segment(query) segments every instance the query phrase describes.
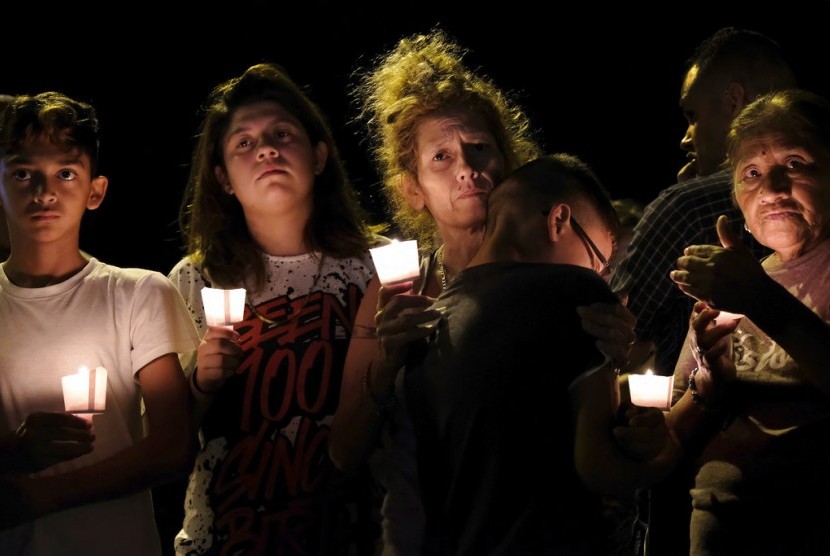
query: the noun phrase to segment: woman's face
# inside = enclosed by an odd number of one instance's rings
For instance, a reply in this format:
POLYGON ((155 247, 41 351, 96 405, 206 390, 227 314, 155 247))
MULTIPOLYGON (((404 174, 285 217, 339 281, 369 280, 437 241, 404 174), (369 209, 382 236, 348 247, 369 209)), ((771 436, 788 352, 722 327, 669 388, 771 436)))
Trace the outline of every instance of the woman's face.
POLYGON ((217 166, 216 173, 218 179, 228 193, 236 195, 247 216, 297 210, 310 211, 312 203, 312 193, 315 176, 321 172, 326 162, 327 149, 325 143, 312 144, 304 127, 295 117, 278 103, 273 101, 260 101, 238 108, 233 115, 222 145, 225 168, 217 166))
POLYGON ((417 182, 410 183, 406 188, 407 200, 417 211, 427 206, 442 233, 449 227, 460 228, 480 227, 486 222, 487 199, 493 188, 503 179, 505 162, 503 154, 497 146, 495 138, 481 115, 463 107, 456 107, 437 112, 423 119, 418 125, 415 137, 417 182))
POLYGON ((744 215, 749 229, 759 242, 771 248, 779 254, 782 260, 790 260, 806 252, 828 236, 830 217, 830 153, 818 153, 805 147, 796 145, 783 135, 775 134, 746 140, 739 148, 733 164, 733 175, 736 199, 744 215))

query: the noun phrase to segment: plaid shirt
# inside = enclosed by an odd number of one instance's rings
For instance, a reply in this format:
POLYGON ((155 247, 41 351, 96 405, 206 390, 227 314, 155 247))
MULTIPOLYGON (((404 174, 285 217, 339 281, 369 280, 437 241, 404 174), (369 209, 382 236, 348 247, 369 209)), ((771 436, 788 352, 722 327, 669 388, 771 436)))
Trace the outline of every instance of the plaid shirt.
POLYGON ((676 268, 676 262, 686 246, 698 244, 720 245, 716 230, 716 221, 719 215, 725 214, 733 228, 759 259, 771 253, 743 229, 744 218, 731 196, 731 178, 727 170, 674 185, 664 190, 645 208, 643 216, 636 226, 628 253, 612 276, 611 287, 616 292, 628 291, 628 308, 637 316, 636 333, 640 339, 654 341, 656 348, 656 374, 673 375, 676 362, 689 327, 689 318, 695 300, 682 292, 669 277, 670 271, 676 268))

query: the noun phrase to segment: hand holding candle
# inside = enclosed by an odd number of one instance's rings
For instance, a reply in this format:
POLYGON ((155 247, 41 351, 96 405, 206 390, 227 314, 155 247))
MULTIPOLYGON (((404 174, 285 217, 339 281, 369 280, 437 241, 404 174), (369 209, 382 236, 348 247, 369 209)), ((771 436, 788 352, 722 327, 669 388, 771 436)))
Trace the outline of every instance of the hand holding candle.
POLYGON ((628 375, 628 382, 631 401, 633 404, 642 407, 655 407, 666 411, 670 409, 673 389, 674 377, 656 375, 649 369, 645 374, 641 375, 632 373, 628 375))
POLYGON ((416 280, 420 274, 417 240, 399 241, 394 240, 386 245, 370 249, 378 277, 383 286, 416 280))
POLYGON ((95 438, 92 428, 91 420, 65 413, 47 412, 37 412, 29 415, 17 429, 16 434, 18 441, 19 458, 18 463, 20 470, 26 473, 38 472, 55 464, 77 458, 92 451, 95 438))
POLYGON ((107 377, 107 370, 100 366, 91 370, 86 367, 81 367, 76 374, 62 376, 62 383, 65 407, 66 411, 82 417, 87 420, 91 420, 92 415, 104 412, 106 405, 107 377))
POLYGON ((716 325, 731 324, 733 321, 742 319, 744 316, 743 314, 733 313, 721 310, 717 316, 714 321, 716 325))
POLYGON ((221 326, 229 329, 233 329, 233 323, 239 322, 243 320, 246 290, 241 288, 228 290, 208 287, 203 287, 201 292, 206 321, 208 326, 221 326))

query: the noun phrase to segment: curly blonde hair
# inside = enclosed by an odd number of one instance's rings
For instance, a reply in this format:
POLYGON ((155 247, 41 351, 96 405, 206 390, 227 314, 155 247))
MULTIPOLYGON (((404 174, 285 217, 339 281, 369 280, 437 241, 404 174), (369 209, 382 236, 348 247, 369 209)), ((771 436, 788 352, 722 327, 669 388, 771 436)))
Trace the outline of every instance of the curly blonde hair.
POLYGON ((401 39, 392 50, 378 57, 373 67, 357 72, 358 82, 353 94, 359 108, 358 120, 365 121, 370 133, 371 151, 380 171, 384 191, 393 220, 402 233, 418 240, 421 247, 429 250, 440 238, 434 220, 427 210, 417 211, 410 206, 399 188, 407 175, 417 178, 415 141, 418 125, 426 117, 449 106, 459 105, 481 114, 505 159, 505 172, 509 172, 522 164, 539 156, 540 152, 527 117, 519 106, 487 77, 475 73, 464 67, 463 58, 467 52, 441 30, 437 29, 427 34, 419 34, 401 39))

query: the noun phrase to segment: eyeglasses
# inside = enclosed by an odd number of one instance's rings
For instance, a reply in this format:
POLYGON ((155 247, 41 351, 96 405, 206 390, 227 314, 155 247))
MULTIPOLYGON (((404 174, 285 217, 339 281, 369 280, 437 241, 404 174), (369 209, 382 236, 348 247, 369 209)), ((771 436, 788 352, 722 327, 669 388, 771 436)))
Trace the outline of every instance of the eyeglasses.
MULTIPOLYGON (((580 237, 590 250, 589 255, 594 254, 589 258, 598 260, 601 266, 600 270, 597 271, 602 276, 610 270, 610 263, 584 229, 578 222, 575 217, 571 214, 570 218, 571 224, 576 234, 580 237)), ((542 214, 546 216, 549 214, 550 210, 542 211, 542 214)))
POLYGON ((603 255, 599 249, 575 218, 571 214, 570 220, 575 232, 582 238, 596 257, 596 258, 600 263, 603 271, 609 268, 610 264, 607 258, 603 255))

